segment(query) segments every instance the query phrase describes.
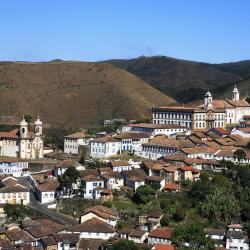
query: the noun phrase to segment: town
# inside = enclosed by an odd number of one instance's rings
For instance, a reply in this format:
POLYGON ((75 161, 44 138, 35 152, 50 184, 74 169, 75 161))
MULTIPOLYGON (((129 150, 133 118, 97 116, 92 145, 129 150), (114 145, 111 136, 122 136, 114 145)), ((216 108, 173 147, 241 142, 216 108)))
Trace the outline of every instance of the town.
POLYGON ((0 131, 0 249, 90 250, 107 249, 138 249, 161 250, 188 249, 240 249, 249 250, 250 218, 250 105, 247 98, 242 98, 236 85, 232 90, 231 99, 214 99, 211 92, 204 93, 203 105, 191 106, 184 105, 176 106, 151 107, 152 117, 148 120, 107 119, 97 128, 78 129, 53 140, 57 131, 52 130, 49 140, 41 118, 25 114, 20 120, 20 124, 11 130, 0 131), (59 139, 64 142, 59 146, 59 139))

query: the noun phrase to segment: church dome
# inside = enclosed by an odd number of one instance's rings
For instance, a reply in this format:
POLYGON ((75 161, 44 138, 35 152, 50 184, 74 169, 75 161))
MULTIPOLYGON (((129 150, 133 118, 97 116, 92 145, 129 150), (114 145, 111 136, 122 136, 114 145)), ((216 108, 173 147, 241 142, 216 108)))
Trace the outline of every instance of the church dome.
POLYGON ((42 125, 42 121, 40 120, 39 115, 37 119, 34 123, 36 125, 42 125))
POLYGON ((28 126, 28 121, 27 123, 24 117, 23 118, 21 122, 20 121, 20 126, 28 126))

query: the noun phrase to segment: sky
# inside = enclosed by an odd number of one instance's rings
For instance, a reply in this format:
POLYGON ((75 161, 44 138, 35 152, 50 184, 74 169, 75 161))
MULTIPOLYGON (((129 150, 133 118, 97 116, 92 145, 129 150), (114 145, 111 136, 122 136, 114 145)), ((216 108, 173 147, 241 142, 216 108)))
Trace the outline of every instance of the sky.
POLYGON ((189 60, 217 63, 236 61, 250 59, 250 0, 245 0, 0 0, 0 61, 47 61, 55 59, 90 61, 95 61, 119 58, 126 59, 142 56, 148 56, 161 55, 189 60))

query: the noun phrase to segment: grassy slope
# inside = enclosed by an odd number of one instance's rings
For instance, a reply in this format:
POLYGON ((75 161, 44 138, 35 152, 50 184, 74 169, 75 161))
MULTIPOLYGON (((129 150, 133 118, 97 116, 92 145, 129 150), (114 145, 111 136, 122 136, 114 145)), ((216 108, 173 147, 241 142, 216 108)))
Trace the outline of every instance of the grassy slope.
POLYGON ((102 64, 79 62, 62 62, 41 63, 0 63, 0 114, 20 115, 24 113, 30 113, 34 115, 39 113, 44 121, 51 124, 59 124, 70 126, 84 126, 99 123, 102 119, 115 118, 144 118, 150 116, 150 108, 152 104, 159 105, 165 105, 175 101, 173 100, 144 82, 144 81, 125 71, 108 64, 102 64))
POLYGON ((236 83, 250 77, 250 61, 245 61, 233 63, 217 64, 212 64, 188 61, 161 56, 156 56, 152 57, 144 57, 128 60, 109 60, 108 62, 119 67, 123 68, 141 78, 167 95, 172 97, 180 102, 188 102, 203 98, 204 92, 209 89, 216 94, 217 97, 224 96, 226 91, 236 83))

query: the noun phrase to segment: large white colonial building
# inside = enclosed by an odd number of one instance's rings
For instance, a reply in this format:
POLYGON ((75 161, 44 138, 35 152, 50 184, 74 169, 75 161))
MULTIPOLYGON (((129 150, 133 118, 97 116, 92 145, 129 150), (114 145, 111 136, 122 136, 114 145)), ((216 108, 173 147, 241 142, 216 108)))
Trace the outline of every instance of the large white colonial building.
POLYGON ((210 92, 206 93, 204 101, 204 104, 196 107, 185 107, 181 106, 173 107, 152 107, 153 121, 154 124, 177 124, 188 128, 195 129, 207 129, 219 127, 225 128, 227 124, 238 124, 244 115, 250 115, 250 104, 244 99, 240 99, 239 90, 235 87, 233 90, 231 100, 227 99, 221 100, 214 100, 210 92))
POLYGON ((28 124, 23 117, 23 119, 20 123, 20 129, 14 129, 8 132, 0 132, 0 156, 15 157, 26 159, 38 159, 43 157, 43 149, 42 126, 42 121, 38 118, 34 123, 34 132, 30 132, 28 129, 28 124))

